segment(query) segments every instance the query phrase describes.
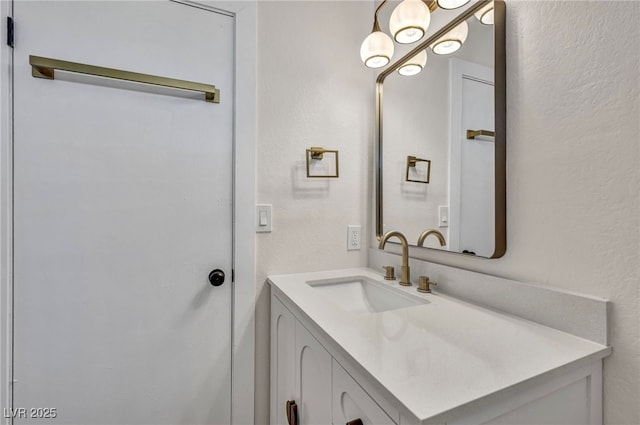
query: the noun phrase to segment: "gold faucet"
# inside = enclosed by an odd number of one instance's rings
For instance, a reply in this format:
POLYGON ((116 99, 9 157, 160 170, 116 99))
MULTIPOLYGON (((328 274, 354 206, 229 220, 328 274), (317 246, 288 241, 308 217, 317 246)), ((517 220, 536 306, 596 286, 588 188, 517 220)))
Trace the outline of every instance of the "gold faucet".
POLYGON ((385 234, 382 237, 379 244, 379 249, 383 250, 386 243, 388 239, 395 236, 400 240, 402 248, 402 255, 401 278, 399 284, 403 286, 411 286, 409 265, 408 264, 408 243, 406 238, 403 234, 398 231, 390 231, 385 234))
POLYGON ((441 246, 445 246, 446 245, 446 241, 444 237, 438 230, 432 229, 426 229, 426 230, 422 232, 418 239, 417 245, 418 247, 422 247, 426 238, 430 235, 432 234, 436 236, 437 237, 439 241, 441 246))

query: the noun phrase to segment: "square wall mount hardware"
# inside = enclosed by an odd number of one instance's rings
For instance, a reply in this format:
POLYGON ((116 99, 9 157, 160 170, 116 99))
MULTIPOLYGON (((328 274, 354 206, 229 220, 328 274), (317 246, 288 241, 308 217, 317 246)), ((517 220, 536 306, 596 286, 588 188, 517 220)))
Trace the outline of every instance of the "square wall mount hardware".
POLYGON ((256 206, 256 233, 267 233, 272 231, 272 205, 268 204, 260 204, 256 206))
POLYGON ((331 150, 320 147, 312 147, 306 150, 306 172, 307 178, 339 178, 339 163, 338 150, 331 150))
POLYGON ((418 158, 414 156, 407 156, 406 170, 406 174, 405 181, 410 182, 420 183, 427 184, 430 182, 430 175, 431 161, 427 159, 418 158))

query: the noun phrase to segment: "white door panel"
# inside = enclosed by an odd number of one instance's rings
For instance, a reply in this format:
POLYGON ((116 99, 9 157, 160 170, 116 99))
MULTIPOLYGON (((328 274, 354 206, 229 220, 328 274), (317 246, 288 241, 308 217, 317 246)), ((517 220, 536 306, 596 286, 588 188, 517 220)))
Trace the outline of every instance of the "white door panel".
POLYGON ((450 213, 449 244, 453 252, 471 252, 479 256, 489 257, 495 252, 495 146, 493 138, 482 136, 475 139, 468 139, 466 135, 467 130, 485 130, 494 131, 494 93, 493 70, 484 66, 454 58, 451 62, 451 100, 450 201, 450 213))
MULTIPOLYGON (((57 416, 46 423, 230 423, 231 314, 233 51, 233 18, 171 2, 16 2, 13 11, 19 32, 15 52, 15 202, 15 280, 14 407, 57 408, 57 416), (66 74, 53 81, 33 78, 28 63, 29 54, 212 84, 222 90, 221 104, 205 103, 204 96, 136 88, 126 83, 102 83, 96 79, 66 74), (227 283, 214 289, 207 281, 208 272, 219 267, 227 273, 227 283)), ((28 417, 15 423, 43 422, 28 417)))
MULTIPOLYGON (((491 257, 495 249, 495 145, 493 137, 479 137, 472 140, 468 139, 462 141, 461 157, 460 196, 460 250, 466 250, 484 257, 491 257)), ((494 131, 494 84, 463 77, 462 82, 462 132, 466 134, 466 129, 494 131)))

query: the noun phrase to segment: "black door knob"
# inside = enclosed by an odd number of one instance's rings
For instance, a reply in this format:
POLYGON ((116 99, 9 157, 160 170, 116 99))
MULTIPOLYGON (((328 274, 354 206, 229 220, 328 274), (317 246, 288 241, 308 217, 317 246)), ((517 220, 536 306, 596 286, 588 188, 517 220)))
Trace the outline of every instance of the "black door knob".
POLYGON ((223 284, 225 280, 225 272, 219 269, 214 269, 216 270, 211 271, 208 277, 210 283, 214 286, 219 286, 223 284))

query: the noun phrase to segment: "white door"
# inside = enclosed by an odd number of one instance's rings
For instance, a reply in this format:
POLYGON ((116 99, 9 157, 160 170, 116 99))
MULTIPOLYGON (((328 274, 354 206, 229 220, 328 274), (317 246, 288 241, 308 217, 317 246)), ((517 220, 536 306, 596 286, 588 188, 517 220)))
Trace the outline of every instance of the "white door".
MULTIPOLYGON (((484 257, 489 257, 493 254, 495 247, 495 148, 494 137, 480 136, 473 139, 467 139, 462 142, 461 171, 460 248, 484 257)), ((494 131, 494 88, 493 83, 472 78, 463 78, 462 85, 463 96, 462 111, 462 126, 465 133, 467 129, 494 131)))
POLYGON ((117 424, 205 424, 230 422, 231 352, 233 41, 233 17, 169 1, 42 1, 16 1, 13 8, 16 25, 15 69, 14 208, 15 261, 14 290, 14 409, 26 407, 26 415, 14 423, 117 424), (55 81, 31 77, 29 54, 210 84, 221 89, 221 104, 204 102, 204 95, 165 90, 57 72, 55 81), (226 283, 214 288, 207 277, 214 268, 226 272, 226 283))
POLYGON ((495 131, 493 70, 480 65, 455 59, 452 62, 452 107, 451 154, 450 245, 453 251, 466 252, 485 257, 491 257, 495 249, 495 148, 494 137, 480 136, 473 139, 467 138, 467 130, 482 130, 495 131))

